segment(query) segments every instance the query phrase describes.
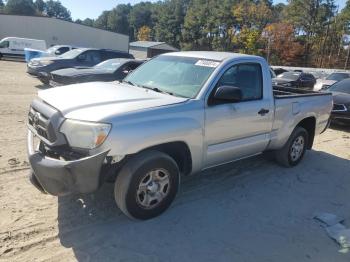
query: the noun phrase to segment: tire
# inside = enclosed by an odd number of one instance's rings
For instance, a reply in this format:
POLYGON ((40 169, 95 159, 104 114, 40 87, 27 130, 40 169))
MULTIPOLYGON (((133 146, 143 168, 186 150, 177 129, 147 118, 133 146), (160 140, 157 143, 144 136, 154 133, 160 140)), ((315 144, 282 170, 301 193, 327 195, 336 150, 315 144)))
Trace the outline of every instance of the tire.
POLYGON ((45 78, 39 78, 40 81, 45 85, 49 85, 49 79, 45 78))
POLYGON ((115 182, 114 193, 116 204, 124 214, 133 219, 146 220, 157 216, 164 212, 172 203, 178 191, 180 179, 179 169, 175 161, 167 154, 157 151, 150 150, 142 152, 134 156, 125 164, 119 173, 115 182), (156 199, 158 196, 160 200, 156 199))
POLYGON ((306 150, 308 144, 309 138, 308 132, 303 128, 301 127, 296 127, 290 136, 288 140, 285 145, 281 149, 276 151, 275 153, 275 157, 278 163, 286 167, 291 167, 295 166, 302 160, 306 150), (301 143, 302 145, 303 143, 302 148, 301 147, 301 143))

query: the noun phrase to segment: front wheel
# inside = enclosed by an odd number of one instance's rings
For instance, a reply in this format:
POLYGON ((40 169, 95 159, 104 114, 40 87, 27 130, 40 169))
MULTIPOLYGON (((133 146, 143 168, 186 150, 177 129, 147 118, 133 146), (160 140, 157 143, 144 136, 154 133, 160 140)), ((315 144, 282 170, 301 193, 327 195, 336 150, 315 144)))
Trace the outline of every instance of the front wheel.
POLYGON ((157 216, 164 212, 170 205, 174 199, 178 190, 180 178, 178 167, 175 161, 168 155, 161 152, 152 150, 143 152, 136 155, 129 160, 121 170, 117 177, 115 184, 114 193, 115 199, 118 206, 124 214, 131 218, 144 220, 152 218, 157 216))
POLYGON ((286 167, 292 167, 297 165, 302 159, 305 153, 308 143, 309 138, 308 133, 304 128, 300 127, 296 127, 292 133, 290 137, 284 147, 279 150, 276 151, 275 154, 277 162, 286 167))

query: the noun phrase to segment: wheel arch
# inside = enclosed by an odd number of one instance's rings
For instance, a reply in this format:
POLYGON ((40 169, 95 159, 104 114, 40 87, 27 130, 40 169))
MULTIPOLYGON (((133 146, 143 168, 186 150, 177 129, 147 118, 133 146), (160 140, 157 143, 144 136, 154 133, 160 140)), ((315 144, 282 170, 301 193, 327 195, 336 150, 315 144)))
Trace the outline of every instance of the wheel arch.
POLYGON ((191 173, 192 169, 192 157, 191 152, 189 147, 185 142, 181 141, 174 141, 176 142, 171 142, 155 145, 144 149, 136 154, 146 151, 150 150, 154 150, 162 152, 168 155, 174 159, 178 166, 181 174, 183 175, 187 175, 191 173))
POLYGON ((301 127, 305 129, 308 133, 309 137, 308 142, 307 149, 311 149, 313 145, 315 135, 316 123, 316 119, 314 116, 310 116, 310 117, 305 118, 299 122, 296 126, 297 127, 301 127))

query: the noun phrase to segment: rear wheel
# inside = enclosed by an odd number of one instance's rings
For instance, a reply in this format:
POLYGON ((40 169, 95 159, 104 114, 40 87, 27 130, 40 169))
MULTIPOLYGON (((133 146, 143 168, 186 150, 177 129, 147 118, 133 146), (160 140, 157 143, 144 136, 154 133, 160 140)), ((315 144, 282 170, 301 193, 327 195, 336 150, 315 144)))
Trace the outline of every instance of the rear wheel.
POLYGON ((125 214, 131 218, 144 220, 152 218, 157 216, 164 212, 170 205, 174 199, 178 190, 180 177, 178 167, 175 161, 168 155, 158 151, 145 151, 135 156, 128 161, 117 176, 114 193, 116 202, 118 206, 125 214))
POLYGON ((292 133, 290 137, 287 142, 282 149, 276 151, 275 154, 277 162, 286 167, 292 167, 297 165, 302 159, 305 153, 308 144, 308 140, 309 138, 308 133, 304 128, 300 127, 296 127, 292 133))

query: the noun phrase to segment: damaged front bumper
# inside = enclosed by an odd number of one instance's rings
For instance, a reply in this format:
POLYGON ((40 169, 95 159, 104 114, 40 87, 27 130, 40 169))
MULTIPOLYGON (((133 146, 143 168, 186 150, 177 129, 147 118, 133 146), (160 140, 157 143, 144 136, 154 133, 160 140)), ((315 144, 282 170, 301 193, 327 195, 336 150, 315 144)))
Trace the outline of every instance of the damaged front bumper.
POLYGON ((108 152, 107 151, 91 156, 83 157, 83 158, 71 161, 67 161, 48 157, 39 150, 34 149, 34 134, 29 129, 28 134, 27 144, 29 160, 32 170, 31 181, 40 191, 57 196, 65 195, 71 193, 90 193, 96 191, 102 183, 101 174, 101 169, 108 152))

